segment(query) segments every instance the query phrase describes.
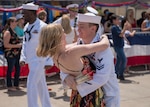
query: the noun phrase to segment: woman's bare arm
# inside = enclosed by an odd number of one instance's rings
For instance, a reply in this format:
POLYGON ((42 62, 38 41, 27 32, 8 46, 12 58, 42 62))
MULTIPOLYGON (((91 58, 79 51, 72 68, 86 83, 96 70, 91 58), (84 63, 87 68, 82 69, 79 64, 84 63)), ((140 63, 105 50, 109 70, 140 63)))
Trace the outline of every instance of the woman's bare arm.
POLYGON ((141 26, 141 30, 144 31, 150 31, 150 27, 148 28, 146 28, 146 22, 144 21, 141 26))
POLYGON ((136 31, 134 29, 130 34, 131 38, 132 37, 135 35, 136 31))
POLYGON ((19 48, 23 45, 21 43, 19 44, 11 44, 9 43, 11 36, 9 31, 5 31, 3 38, 4 42, 4 47, 7 48, 19 48))
POLYGON ((91 44, 87 44, 77 45, 68 50, 68 52, 72 52, 72 54, 73 54, 78 57, 79 57, 93 53, 99 51, 103 51, 109 47, 110 46, 109 41, 106 35, 102 35, 102 37, 100 41, 96 43, 91 44))

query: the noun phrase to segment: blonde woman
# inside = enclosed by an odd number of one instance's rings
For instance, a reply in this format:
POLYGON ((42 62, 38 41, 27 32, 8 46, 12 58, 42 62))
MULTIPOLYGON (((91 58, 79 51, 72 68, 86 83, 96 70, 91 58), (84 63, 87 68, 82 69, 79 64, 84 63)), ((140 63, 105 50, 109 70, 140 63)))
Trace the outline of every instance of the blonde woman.
POLYGON ((72 74, 72 75, 76 76, 80 74, 83 68, 83 64, 81 60, 81 58, 82 56, 90 54, 97 51, 102 51, 106 49, 109 45, 109 44, 108 40, 106 36, 102 36, 102 37, 101 41, 93 44, 79 45, 74 44, 66 45, 66 41, 65 36, 66 36, 62 27, 60 24, 49 24, 42 29, 39 41, 39 44, 37 50, 37 55, 40 57, 44 57, 48 56, 52 57, 55 64, 60 70, 66 73, 72 74))
POLYGON ((133 9, 128 9, 126 15, 127 20, 132 26, 132 28, 135 28, 137 26, 136 21, 134 16, 134 12, 133 9))
POLYGON ((61 24, 64 30, 64 32, 66 35, 66 43, 69 44, 75 42, 76 42, 78 37, 77 36, 76 31, 72 26, 71 28, 70 21, 70 17, 67 15, 63 15, 62 17, 61 24))

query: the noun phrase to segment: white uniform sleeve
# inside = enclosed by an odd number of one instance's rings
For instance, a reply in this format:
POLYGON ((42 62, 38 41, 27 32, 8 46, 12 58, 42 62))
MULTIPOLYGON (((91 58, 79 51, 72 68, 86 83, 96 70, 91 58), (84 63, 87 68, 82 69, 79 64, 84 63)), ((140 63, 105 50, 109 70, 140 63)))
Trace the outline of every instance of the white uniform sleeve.
POLYGON ((22 49, 21 50, 20 61, 22 61, 26 62, 26 58, 25 47, 26 47, 25 44, 25 37, 24 35, 23 40, 22 49))
POLYGON ((60 71, 60 77, 62 81, 62 84, 65 86, 67 86, 65 82, 65 78, 70 74, 63 73, 65 72, 60 71))
POLYGON ((52 23, 62 24, 61 23, 62 17, 59 18, 52 23))
POLYGON ((51 57, 46 57, 45 65, 52 65, 53 66, 54 65, 53 61, 51 57))
POLYGON ((113 57, 112 53, 108 53, 112 51, 107 49, 103 52, 97 52, 95 55, 96 69, 96 73, 94 75, 93 80, 88 81, 89 84, 85 83, 83 83, 77 86, 77 88, 81 96, 83 97, 94 91, 99 88, 105 84, 106 84, 110 77, 112 70, 114 73, 114 70, 112 69, 114 69, 112 65, 114 64, 113 61, 113 57))

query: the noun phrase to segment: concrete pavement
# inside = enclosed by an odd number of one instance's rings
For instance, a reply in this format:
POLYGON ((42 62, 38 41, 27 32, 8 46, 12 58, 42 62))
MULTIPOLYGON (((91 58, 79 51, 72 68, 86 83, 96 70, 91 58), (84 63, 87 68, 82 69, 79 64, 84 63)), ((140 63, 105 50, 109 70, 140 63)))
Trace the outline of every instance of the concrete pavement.
MULTIPOLYGON (((121 106, 119 107, 150 107, 150 70, 146 70, 145 71, 144 66, 136 66, 138 67, 130 68, 130 72, 125 74, 126 80, 124 81, 120 81, 118 80, 120 88, 121 104, 121 106)), ((0 107, 27 107, 26 90, 26 79, 22 79, 20 84, 23 88, 23 90, 14 92, 8 92, 3 83, 3 80, 0 80, 0 107)), ((50 88, 53 90, 49 91, 51 97, 50 99, 52 106, 53 107, 60 107, 64 106, 65 107, 69 107, 69 97, 71 90, 68 90, 67 93, 68 96, 64 96, 63 93, 63 91, 59 91, 59 88, 62 86, 59 77, 59 75, 54 75, 56 76, 48 77, 47 78, 47 82, 48 88, 50 88)))

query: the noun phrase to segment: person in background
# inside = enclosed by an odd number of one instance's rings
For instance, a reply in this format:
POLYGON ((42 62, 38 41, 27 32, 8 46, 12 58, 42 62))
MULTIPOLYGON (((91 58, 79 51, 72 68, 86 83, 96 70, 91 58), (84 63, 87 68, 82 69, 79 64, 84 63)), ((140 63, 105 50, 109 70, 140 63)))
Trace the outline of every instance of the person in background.
POLYGON ((62 17, 61 24, 63 28, 66 35, 66 40, 67 44, 73 43, 76 42, 78 37, 77 38, 76 30, 72 27, 70 25, 70 17, 67 15, 63 15, 62 17))
MULTIPOLYGON (((146 12, 146 18, 142 23, 141 27, 141 31, 145 32, 149 32, 150 30, 150 7, 146 12)), ((146 65, 149 70, 150 68, 150 64, 148 64, 146 65)))
POLYGON ((134 16, 135 15, 133 9, 128 9, 126 14, 126 18, 128 22, 132 25, 132 28, 136 28, 137 24, 136 25, 136 20, 134 16))
POLYGON ((24 30, 24 24, 25 22, 22 14, 17 14, 16 17, 17 21, 17 25, 14 30, 15 30, 16 33, 19 38, 23 38, 24 34, 23 28, 24 30))
POLYGON ((129 37, 133 37, 135 35, 136 31, 137 30, 133 30, 131 24, 129 22, 125 22, 127 23, 127 28, 124 34, 124 38, 127 44, 130 45, 130 43, 127 38, 127 37, 131 36, 129 37))
POLYGON ((146 18, 142 23, 141 27, 141 31, 146 31, 146 32, 150 31, 150 8, 149 8, 146 13, 146 18))
POLYGON ((47 24, 42 21, 38 18, 37 17, 36 11, 37 11, 39 6, 32 3, 22 4, 23 8, 23 12, 25 20, 27 23, 24 28, 25 34, 23 41, 23 44, 21 52, 20 63, 21 66, 25 65, 25 63, 27 63, 29 67, 29 74, 27 80, 27 95, 28 107, 39 107, 38 101, 38 97, 40 99, 42 107, 51 107, 50 100, 50 98, 46 82, 45 73, 45 68, 44 70, 45 65, 53 65, 53 62, 51 58, 39 57, 36 54, 36 49, 39 43, 39 35, 42 28, 43 27, 47 25, 47 24))
POLYGON ((105 9, 103 14, 104 14, 102 17, 101 24, 102 22, 103 26, 108 19, 108 14, 110 13, 109 10, 110 9, 105 9))
POLYGON ((0 23, 0 34, 1 34, 4 26, 0 23))
POLYGON ((77 4, 71 4, 65 7, 68 9, 69 13, 70 21, 70 25, 75 28, 76 26, 77 21, 77 17, 79 9, 79 5, 77 4))
MULTIPOLYGON (((109 47, 103 51, 99 51, 88 55, 87 56, 90 60, 95 66, 96 68, 96 72, 94 75, 92 80, 88 81, 88 84, 84 83, 80 84, 77 84, 75 81, 75 77, 71 75, 64 74, 62 71, 60 75, 63 83, 63 84, 69 86, 72 90, 71 96, 70 107, 85 107, 83 106, 92 107, 97 107, 95 106, 101 107, 101 102, 99 101, 100 95, 99 97, 100 93, 99 88, 102 88, 104 93, 104 100, 106 107, 120 107, 120 99, 118 82, 116 76, 114 66, 114 57, 110 47, 109 47)), ((99 29, 100 21, 100 16, 96 16, 92 13, 86 13, 84 14, 79 14, 78 17, 78 29, 80 38, 78 42, 79 45, 86 44, 91 44, 99 41, 101 36, 99 32, 101 30, 101 26, 99 29)))
POLYGON ((41 11, 40 9, 37 13, 37 17, 41 20, 45 22, 47 21, 47 13, 43 8, 41 11))
POLYGON ((126 24, 126 29, 124 35, 125 40, 127 36, 128 38, 129 36, 132 37, 135 35, 136 32, 137 31, 132 29, 132 25, 125 19, 123 19, 121 23, 121 25, 122 29, 123 29, 125 22, 126 24))
POLYGON ((127 23, 125 23, 123 29, 121 29, 120 25, 119 27, 120 23, 119 16, 115 15, 114 14, 111 18, 111 23, 113 24, 111 30, 113 42, 114 49, 116 53, 116 57, 117 55, 116 60, 115 69, 117 76, 117 78, 121 80, 125 80, 124 75, 124 71, 126 67, 126 61, 127 63, 126 57, 124 51, 124 36, 125 32, 127 29, 127 23))
POLYGON ((137 27, 140 27, 141 28, 142 23, 146 18, 146 11, 143 11, 141 14, 141 18, 137 20, 137 27))
POLYGON ((20 56, 20 52, 22 44, 20 40, 15 32, 15 30, 14 30, 17 25, 17 21, 15 17, 11 17, 8 19, 3 31, 3 39, 4 47, 5 59, 6 57, 8 67, 7 72, 6 78, 7 82, 7 87, 8 91, 13 91, 22 89, 19 87, 19 83, 20 69, 19 60, 20 56), (12 79, 11 76, 14 66, 15 68, 14 83, 12 83, 12 79))
MULTIPOLYGON (((70 18, 70 25, 72 28, 73 26, 76 31, 77 35, 78 35, 77 27, 76 23, 77 25, 77 17, 79 9, 79 5, 77 4, 70 4, 65 7, 67 8, 69 13, 67 14, 70 18)), ((61 23, 62 17, 59 18, 52 23, 61 23)))
POLYGON ((105 21, 104 26, 104 32, 106 33, 110 33, 111 31, 111 25, 112 25, 110 21, 112 15, 114 15, 114 13, 110 12, 109 11, 107 21, 105 21))
POLYGON ((4 27, 0 22, 0 54, 3 54, 4 52, 3 39, 3 34, 2 36, 3 27, 4 27))

